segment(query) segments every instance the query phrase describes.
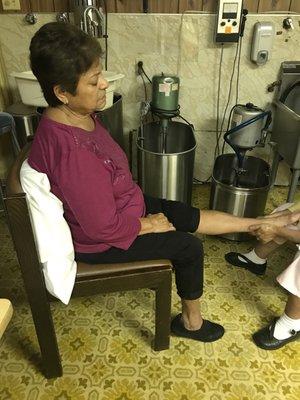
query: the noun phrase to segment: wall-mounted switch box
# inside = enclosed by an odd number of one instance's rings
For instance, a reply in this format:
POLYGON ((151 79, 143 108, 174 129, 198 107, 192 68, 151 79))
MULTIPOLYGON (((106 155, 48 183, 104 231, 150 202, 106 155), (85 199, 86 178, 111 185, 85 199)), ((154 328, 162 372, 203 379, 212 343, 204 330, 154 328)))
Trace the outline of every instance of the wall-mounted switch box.
POLYGON ((3 11, 4 10, 21 10, 20 1, 18 0, 2 0, 3 11))
POLYGON ((241 18, 243 7, 243 0, 219 0, 218 7, 216 26, 215 41, 220 43, 233 42, 238 42, 239 40, 240 27, 241 23, 241 18))

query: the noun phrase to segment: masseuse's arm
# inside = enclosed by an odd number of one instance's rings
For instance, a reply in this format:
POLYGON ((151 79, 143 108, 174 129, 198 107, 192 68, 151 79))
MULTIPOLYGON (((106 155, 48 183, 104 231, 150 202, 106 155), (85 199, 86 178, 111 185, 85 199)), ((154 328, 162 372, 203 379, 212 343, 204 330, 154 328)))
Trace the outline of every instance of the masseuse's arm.
MULTIPOLYGON (((276 242, 276 238, 280 238, 283 239, 288 240, 295 243, 300 243, 300 231, 296 226, 294 230, 290 225, 288 226, 277 226, 272 223, 272 219, 266 219, 267 223, 259 224, 250 226, 249 231, 256 235, 258 239, 265 243, 272 241, 276 242)), ((295 212, 291 214, 291 222, 295 223, 299 222, 300 218, 300 212, 295 212)))

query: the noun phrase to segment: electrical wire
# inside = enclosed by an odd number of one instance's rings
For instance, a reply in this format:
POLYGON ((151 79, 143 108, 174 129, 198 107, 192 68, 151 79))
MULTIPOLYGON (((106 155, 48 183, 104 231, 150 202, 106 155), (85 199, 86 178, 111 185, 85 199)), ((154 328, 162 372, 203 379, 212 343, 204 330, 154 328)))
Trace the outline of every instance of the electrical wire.
POLYGON ((106 0, 102 0, 104 6, 105 22, 104 34, 105 42, 105 70, 109 69, 108 68, 108 18, 107 5, 106 0))
MULTIPOLYGON (((244 34, 245 25, 247 20, 248 10, 243 8, 242 12, 241 25, 239 34, 240 38, 237 44, 237 53, 236 53, 238 65, 237 63, 236 91, 236 93, 235 106, 232 107, 229 114, 226 133, 229 129, 229 127, 233 110, 238 104, 239 94, 239 90, 240 68, 241 55, 242 47, 242 41, 244 34)), ((225 108, 225 112, 222 123, 221 130, 219 137, 220 138, 223 129, 223 125, 226 115, 227 110, 225 108)), ((223 155, 225 148, 226 142, 224 139, 222 147, 222 152, 221 152, 223 155)), ((233 80, 234 72, 235 68, 236 58, 235 59, 233 69, 232 78, 233 80)), ((231 92, 231 89, 230 89, 228 101, 227 106, 229 105, 229 100, 231 92)), ((231 81, 230 85, 233 82, 231 81)))
MULTIPOLYGON (((239 47, 239 43, 237 43, 235 56, 233 64, 231 77, 230 81, 229 86, 227 101, 224 111, 220 129, 217 136, 217 142, 215 150, 214 159, 214 161, 218 155, 219 157, 220 151, 220 141, 226 116, 228 107, 230 102, 232 87, 233 79, 235 71, 235 67, 237 59, 238 51, 239 47)), ((223 150, 223 145, 222 147, 222 152, 223 150)))
MULTIPOLYGON (((230 123, 233 111, 235 108, 236 107, 241 105, 236 103, 231 109, 229 115, 228 119, 226 133, 229 129, 230 123)), ((226 142, 225 139, 223 142, 221 154, 224 154, 226 142)))
POLYGON ((141 78, 143 82, 144 89, 145 101, 146 102, 148 101, 147 88, 146 83, 144 77, 144 75, 151 84, 152 84, 152 82, 148 75, 146 73, 143 67, 143 65, 139 65, 141 66, 138 66, 138 74, 141 78))
POLYGON ((179 114, 178 117, 185 121, 186 123, 194 129, 193 123, 192 125, 188 120, 187 120, 179 114))
MULTIPOLYGON (((239 88, 240 70, 241 52, 242 46, 242 42, 243 36, 241 36, 238 45, 239 45, 238 54, 237 74, 236 81, 236 94, 235 105, 231 108, 228 119, 226 131, 226 133, 229 129, 229 127, 233 111, 236 106, 240 105, 239 103, 238 105, 239 93, 239 88)), ((224 154, 226 143, 225 139, 223 142, 221 153, 222 154, 224 154)))
POLYGON ((203 185, 204 184, 208 183, 208 182, 211 177, 212 176, 208 176, 210 177, 205 180, 204 181, 199 179, 195 177, 193 177, 193 184, 203 185))
POLYGON ((234 76, 236 63, 238 54, 239 47, 239 43, 237 43, 234 61, 233 64, 231 76, 229 86, 227 101, 223 114, 222 123, 221 121, 221 126, 218 139, 219 141, 222 134, 224 124, 227 112, 228 107, 230 102, 232 89, 232 85, 234 76))
POLYGON ((148 100, 147 89, 145 80, 143 74, 140 74, 140 75, 142 79, 144 88, 145 99, 146 103, 148 100))
POLYGON ((238 60, 237 70, 236 87, 236 99, 235 103, 238 104, 239 96, 239 87, 240 71, 241 53, 242 48, 242 44, 243 36, 241 36, 240 39, 239 43, 238 60))
POLYGON ((150 84, 151 83, 152 83, 151 79, 149 77, 146 73, 143 67, 144 66, 141 66, 141 70, 142 72, 148 80, 150 84))
MULTIPOLYGON (((180 75, 181 61, 182 45, 182 32, 184 16, 187 14, 209 14, 211 13, 195 10, 185 10, 181 15, 180 27, 179 31, 178 40, 178 49, 177 70, 177 75, 180 75)), ((219 117, 219 106, 220 96, 221 74, 221 68, 223 57, 223 43, 222 43, 220 60, 219 73, 219 78, 217 104, 217 112, 216 133, 216 140, 217 138, 218 133, 219 117)), ((195 178, 193 179, 196 181, 201 184, 206 183, 210 180, 211 176, 211 174, 208 178, 202 181, 195 178)), ((181 115, 178 116, 183 119, 187 122, 181 115)), ((194 125, 190 124, 188 124, 192 126, 194 125)), ((215 154, 216 152, 216 147, 215 149, 215 154)))
POLYGON ((222 70, 223 54, 224 49, 224 45, 222 42, 221 47, 221 52, 219 64, 218 82, 217 101, 217 109, 216 124, 216 128, 215 132, 216 136, 216 144, 214 154, 214 160, 216 157, 216 155, 219 151, 219 139, 218 141, 219 133, 219 125, 220 105, 220 97, 221 83, 222 73, 221 75, 222 70))

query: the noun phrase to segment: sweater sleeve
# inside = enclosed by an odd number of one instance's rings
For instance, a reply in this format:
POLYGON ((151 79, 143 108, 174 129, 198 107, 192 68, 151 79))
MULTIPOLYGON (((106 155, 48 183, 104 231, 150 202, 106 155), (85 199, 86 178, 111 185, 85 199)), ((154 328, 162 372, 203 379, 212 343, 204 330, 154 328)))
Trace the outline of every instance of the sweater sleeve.
POLYGON ((111 166, 104 164, 108 162, 100 159, 93 153, 84 149, 76 149, 64 156, 61 163, 56 169, 56 177, 57 183, 67 203, 85 234, 92 239, 116 247, 127 250, 137 236, 141 228, 139 218, 128 214, 124 211, 118 211, 116 205, 113 190, 113 171, 111 166))

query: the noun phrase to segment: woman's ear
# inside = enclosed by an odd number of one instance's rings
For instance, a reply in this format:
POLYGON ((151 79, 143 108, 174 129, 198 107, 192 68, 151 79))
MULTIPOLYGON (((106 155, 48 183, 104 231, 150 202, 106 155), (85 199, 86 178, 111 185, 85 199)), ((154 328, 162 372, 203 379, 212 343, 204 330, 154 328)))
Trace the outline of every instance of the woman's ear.
POLYGON ((57 85, 53 87, 53 89, 54 93, 59 100, 64 104, 68 104, 67 92, 59 85, 57 85))

